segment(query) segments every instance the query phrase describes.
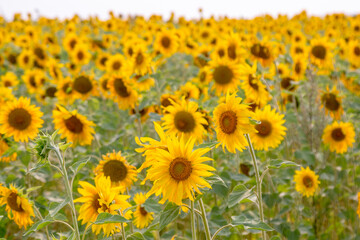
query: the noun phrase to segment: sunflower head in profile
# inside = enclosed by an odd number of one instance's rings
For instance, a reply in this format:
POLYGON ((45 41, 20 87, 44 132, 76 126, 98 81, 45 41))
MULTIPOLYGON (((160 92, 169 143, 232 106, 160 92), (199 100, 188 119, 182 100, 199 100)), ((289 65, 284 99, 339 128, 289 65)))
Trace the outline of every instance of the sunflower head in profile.
POLYGON ((214 84, 212 89, 215 89, 215 91, 217 95, 221 95, 223 93, 236 91, 239 84, 240 75, 239 68, 238 64, 231 62, 228 60, 224 58, 225 59, 217 59, 210 62, 211 79, 213 80, 214 84))
POLYGON ((349 147, 352 147, 354 142, 355 142, 355 131, 352 123, 350 122, 336 122, 336 121, 330 125, 326 126, 326 127, 323 134, 322 139, 324 143, 325 144, 330 146, 330 151, 338 153, 345 153, 349 147))
MULTIPOLYGON (((113 187, 111 181, 109 177, 103 176, 95 179, 95 186, 94 186, 87 182, 81 181, 78 183, 82 187, 77 189, 81 196, 73 201, 75 202, 83 203, 81 207, 80 207, 78 220, 82 220, 82 224, 87 224, 87 227, 91 225, 91 223, 95 221, 99 213, 106 212, 114 215, 118 215, 118 211, 122 212, 131 206, 126 200, 131 197, 127 195, 121 195, 119 188, 113 187)), ((92 230, 97 236, 102 230, 105 236, 112 235, 120 231, 121 228, 120 223, 110 223, 106 224, 92 225, 92 230)), ((132 214, 131 209, 123 215, 126 219, 130 219, 132 214)))
POLYGON ((5 134, 5 136, 9 137, 13 136, 15 141, 23 141, 27 142, 29 139, 33 139, 37 134, 43 123, 41 117, 43 114, 40 110, 40 108, 34 105, 30 105, 30 99, 21 97, 19 99, 12 102, 8 102, 4 107, 1 112, 0 117, 0 133, 5 134))
POLYGON ((90 145, 93 139, 93 135, 95 132, 93 128, 96 125, 91 121, 87 120, 87 118, 79 113, 75 110, 71 111, 71 112, 67 110, 63 107, 58 104, 53 112, 53 121, 55 125, 55 129, 58 129, 62 139, 66 137, 68 142, 72 142, 75 146, 76 144, 83 145, 90 145))
POLYGON ((173 102, 170 98, 171 105, 170 105, 164 109, 166 113, 162 119, 164 128, 168 134, 180 137, 183 136, 188 140, 191 136, 199 142, 203 141, 203 136, 205 132, 203 125, 208 123, 201 113, 197 111, 198 107, 198 104, 190 101, 188 102, 183 98, 180 103, 173 102))
POLYGON ((301 170, 299 170, 295 171, 294 180, 295 184, 296 183, 295 187, 296 191, 300 192, 303 196, 309 197, 314 195, 316 191, 319 187, 320 181, 318 180, 319 176, 315 174, 316 173, 308 168, 310 167, 305 168, 301 167, 301 170))
POLYGON ((108 81, 107 85, 110 91, 110 95, 114 102, 117 102, 120 109, 127 109, 134 108, 138 100, 138 94, 136 90, 129 84, 129 80, 125 77, 122 75, 115 74, 110 77, 108 81))
POLYGON ((32 205, 29 201, 27 197, 22 194, 18 189, 11 185, 10 188, 0 186, 0 206, 6 204, 5 210, 7 211, 9 219, 13 219, 16 224, 20 227, 24 227, 25 229, 29 226, 33 224, 31 217, 35 217, 32 205))
POLYGON ((266 105, 262 110, 256 108, 254 118, 255 119, 261 122, 255 126, 256 132, 251 133, 251 139, 253 143, 255 150, 263 150, 267 151, 269 147, 270 148, 274 148, 278 147, 282 140, 283 140, 286 133, 286 128, 287 127, 283 126, 285 122, 284 115, 276 113, 274 108, 272 111, 270 105, 266 105))
POLYGON ((188 82, 185 85, 181 86, 179 90, 175 93, 180 99, 183 98, 188 101, 188 100, 193 99, 199 99, 200 92, 198 87, 193 84, 194 83, 188 82))
POLYGON ((167 30, 162 30, 158 32, 155 39, 154 46, 155 52, 157 51, 163 55, 163 56, 168 57, 175 53, 177 51, 178 45, 178 41, 177 37, 173 31, 167 30))
POLYGON ((109 177, 113 186, 119 187, 120 192, 123 193, 131 188, 132 184, 137 180, 137 172, 135 167, 127 163, 126 159, 122 156, 120 151, 116 153, 115 150, 111 153, 108 153, 102 156, 102 159, 94 171, 96 175, 96 178, 103 177, 101 176, 109 177))
POLYGON ((183 199, 189 199, 194 202, 195 196, 195 191, 200 194, 201 194, 200 188, 211 188, 210 184, 202 177, 207 177, 212 175, 211 171, 215 171, 215 169, 203 162, 213 160, 210 158, 202 156, 211 149, 209 148, 201 148, 193 150, 195 139, 191 138, 186 141, 184 137, 179 138, 175 137, 168 137, 167 142, 167 149, 158 148, 155 153, 156 157, 156 163, 147 171, 147 178, 153 181, 153 186, 146 196, 148 197, 153 194, 162 196, 160 203, 163 203, 167 200, 181 206, 183 199))
POLYGON ((77 98, 84 100, 88 99, 91 95, 96 96, 99 94, 97 88, 97 84, 95 80, 94 80, 92 76, 84 74, 81 74, 74 78, 72 85, 72 89, 74 92, 74 97, 77 98))
POLYGON ((2 136, 0 136, 0 162, 8 162, 15 161, 17 157, 17 153, 15 152, 8 156, 2 156, 10 147, 10 141, 2 136))
POLYGON ((340 120, 342 113, 343 113, 342 102, 341 98, 339 97, 339 93, 336 89, 336 86, 333 87, 331 91, 330 91, 328 86, 327 85, 327 90, 322 92, 321 97, 320 95, 321 103, 321 107, 325 109, 325 113, 330 115, 330 116, 336 120, 340 120))
POLYGON ((360 84, 357 80, 356 77, 352 76, 348 76, 344 73, 342 73, 340 77, 340 79, 344 85, 349 91, 358 96, 360 96, 360 84))
POLYGON ((214 115, 217 137, 219 142, 218 146, 222 145, 224 151, 225 146, 229 152, 235 153, 236 149, 242 151, 247 146, 247 142, 245 138, 244 134, 251 133, 256 131, 250 120, 254 115, 254 113, 250 111, 250 107, 247 105, 241 103, 241 98, 236 97, 236 93, 231 94, 227 93, 225 100, 225 102, 219 104, 214 110, 214 115))
POLYGON ((153 218, 153 212, 148 212, 143 205, 145 203, 146 199, 146 195, 142 193, 136 193, 134 197, 134 200, 137 206, 135 212, 133 213, 134 217, 134 218, 133 222, 136 227, 140 229, 145 228, 152 222, 153 218))

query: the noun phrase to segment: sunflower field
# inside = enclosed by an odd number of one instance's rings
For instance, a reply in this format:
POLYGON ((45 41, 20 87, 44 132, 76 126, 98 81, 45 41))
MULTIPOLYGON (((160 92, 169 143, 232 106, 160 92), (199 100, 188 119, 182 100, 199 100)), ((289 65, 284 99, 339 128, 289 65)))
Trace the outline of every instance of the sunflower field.
POLYGON ((148 18, 140 16, 126 18, 111 12, 105 21, 96 17, 63 19, 15 15, 11 20, 0 17, 0 239, 75 239, 143 240, 154 239, 234 240, 251 239, 275 240, 284 239, 360 239, 360 140, 360 15, 330 14, 322 17, 310 16, 304 11, 292 17, 263 15, 252 19, 210 18, 187 19, 182 17, 166 19, 155 14, 148 18))

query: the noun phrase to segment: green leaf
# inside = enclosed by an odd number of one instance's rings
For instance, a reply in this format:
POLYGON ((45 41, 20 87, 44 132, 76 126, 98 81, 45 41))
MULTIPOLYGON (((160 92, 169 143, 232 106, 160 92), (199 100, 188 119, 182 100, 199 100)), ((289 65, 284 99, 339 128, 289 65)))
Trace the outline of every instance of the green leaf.
POLYGON ((219 143, 217 141, 213 141, 215 142, 204 143, 194 147, 194 149, 205 148, 212 148, 217 147, 215 146, 219 143))
POLYGON ((70 168, 75 174, 83 168, 87 163, 90 160, 90 156, 88 159, 84 159, 76 162, 71 166, 70 167, 70 168))
POLYGON ((298 164, 290 161, 278 159, 271 159, 268 167, 271 168, 276 169, 290 167, 297 166, 301 166, 298 164))
POLYGON ((119 215, 111 215, 113 214, 103 212, 98 215, 96 221, 93 223, 97 225, 100 224, 117 223, 131 222, 130 221, 125 218, 119 215))
POLYGON ((215 174, 205 179, 209 182, 209 183, 211 186, 216 185, 221 185, 226 187, 226 188, 228 187, 221 177, 215 174))
POLYGON ((144 207, 147 212, 154 212, 156 213, 161 211, 161 205, 157 202, 159 201, 153 200, 155 199, 148 198, 142 206, 144 207))
POLYGON ((230 194, 228 200, 228 205, 230 208, 234 206, 243 200, 251 196, 252 194, 252 189, 248 189, 242 184, 238 184, 240 185, 235 186, 233 190, 230 194))
POLYGON ((68 196, 65 200, 59 203, 53 202, 50 204, 49 211, 50 216, 53 217, 66 205, 68 204, 70 200, 68 196))
POLYGON ((233 216, 232 218, 233 222, 231 223, 238 227, 240 227, 246 230, 249 229, 261 230, 266 231, 273 231, 274 229, 264 222, 258 221, 252 220, 254 219, 249 219, 242 215, 238 216, 233 216))
POLYGON ((127 238, 129 240, 145 240, 145 238, 142 233, 138 232, 135 232, 135 233, 128 235, 127 238))
POLYGON ((178 217, 180 209, 180 206, 177 205, 169 202, 166 206, 165 209, 161 212, 160 219, 159 231, 160 231, 178 217))
POLYGON ((53 220, 51 219, 44 219, 40 221, 39 221, 34 224, 25 232, 23 236, 24 236, 24 237, 29 235, 34 232, 38 231, 43 228, 50 224, 53 220))

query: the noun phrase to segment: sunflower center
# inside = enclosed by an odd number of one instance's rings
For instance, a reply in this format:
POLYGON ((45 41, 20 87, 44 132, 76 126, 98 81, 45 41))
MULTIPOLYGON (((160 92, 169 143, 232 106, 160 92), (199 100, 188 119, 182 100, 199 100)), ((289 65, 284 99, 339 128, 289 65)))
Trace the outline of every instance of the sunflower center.
POLYGON ((220 57, 224 57, 225 53, 224 49, 220 49, 219 51, 218 49, 218 54, 220 57))
POLYGON ((82 132, 83 128, 83 123, 75 116, 71 116, 70 118, 65 120, 65 124, 68 130, 69 130, 74 133, 78 134, 82 132))
POLYGON ((335 94, 331 93, 327 94, 326 94, 325 98, 324 96, 325 102, 325 107, 331 111, 335 111, 339 109, 340 105, 341 104, 337 101, 336 96, 335 94))
POLYGON ((107 85, 108 81, 108 79, 106 79, 102 81, 101 85, 104 90, 108 90, 109 89, 107 85))
POLYGON ((341 128, 336 128, 332 131, 331 136, 335 141, 341 141, 345 139, 345 135, 342 130, 341 128))
POLYGON ((10 208, 15 211, 19 212, 23 212, 24 210, 21 205, 19 206, 17 202, 17 197, 18 197, 17 193, 13 192, 11 192, 7 199, 7 203, 10 208))
POLYGON ((52 98, 56 97, 55 96, 56 91, 57 93, 57 88, 55 87, 50 87, 46 89, 46 96, 52 98))
POLYGON ((169 99, 170 98, 165 98, 161 101, 161 105, 164 107, 166 107, 172 105, 172 104, 169 99))
POLYGON ((145 210, 145 208, 141 206, 139 209, 139 210, 141 214, 141 215, 145 216, 149 213, 145 210))
POLYGON ((111 160, 107 162, 106 162, 103 167, 103 171, 105 176, 110 178, 112 182, 117 182, 121 181, 125 179, 127 175, 127 169, 124 163, 120 161, 115 160, 111 160))
POLYGON ((235 112, 231 111, 226 111, 221 114, 219 123, 222 131, 227 134, 231 134, 231 133, 235 132, 237 124, 237 117, 235 112))
POLYGON ((303 179, 303 183, 306 188, 310 188, 312 187, 314 183, 312 178, 308 176, 305 176, 303 179))
POLYGON ((301 64, 297 62, 295 65, 295 72, 298 74, 300 74, 301 70, 301 64))
POLYGON ((269 49, 265 46, 263 46, 260 44, 254 44, 250 49, 251 53, 255 56, 263 59, 269 59, 270 57, 270 53, 269 49))
POLYGON ((203 82, 205 81, 206 77, 206 72, 202 72, 199 77, 200 81, 203 82))
POLYGON ((192 132, 195 127, 195 120, 192 114, 186 111, 180 111, 178 112, 177 112, 174 119, 175 125, 178 130, 182 132, 192 132))
POLYGON ((73 88, 78 92, 82 94, 85 94, 91 91, 93 87, 91 82, 90 79, 85 76, 80 76, 76 78, 73 84, 73 88))
POLYGON ((286 78, 282 78, 281 82, 281 86, 282 88, 290 91, 295 89, 295 84, 294 86, 291 82, 293 81, 293 79, 289 77, 284 77, 286 78))
POLYGON ((29 56, 25 56, 23 60, 26 65, 29 61, 29 56))
POLYGON ((34 51, 34 53, 38 58, 42 60, 45 59, 45 54, 43 50, 44 49, 39 48, 35 48, 34 51))
POLYGON ((106 63, 108 59, 107 57, 102 57, 100 60, 100 64, 103 66, 105 66, 106 63))
POLYGON ((320 45, 317 45, 313 47, 311 51, 312 55, 314 55, 316 58, 323 59, 321 60, 325 59, 326 55, 326 48, 324 46, 320 45))
POLYGON ((78 42, 74 39, 72 39, 69 44, 70 48, 73 49, 77 43, 78 42))
POLYGON ((272 131, 272 126, 270 122, 266 120, 261 120, 261 123, 256 125, 255 128, 258 132, 257 134, 261 136, 262 137, 267 137, 272 131))
POLYGON ((12 86, 11 82, 9 81, 5 81, 4 84, 5 87, 9 87, 12 86))
POLYGON ((99 202, 100 196, 97 194, 96 194, 93 199, 92 204, 92 206, 96 211, 101 208, 101 206, 99 202))
POLYGON ((143 63, 144 59, 143 55, 141 54, 143 53, 138 53, 136 57, 136 63, 137 65, 141 65, 143 63))
POLYGON ((192 167, 191 162, 184 158, 180 157, 179 157, 177 158, 176 158, 170 163, 169 172, 172 178, 177 181, 182 181, 188 179, 192 172, 192 167))
POLYGON ((112 66, 113 70, 119 70, 121 67, 121 63, 119 61, 115 61, 112 66))
POLYGON ((354 53, 356 56, 360 56, 360 47, 356 46, 354 49, 354 53))
POLYGON ((67 84, 64 84, 62 88, 63 92, 67 94, 71 94, 72 92, 71 86, 70 83, 65 83, 67 84))
POLYGON ((82 60, 84 57, 84 53, 81 51, 80 50, 77 54, 77 56, 78 60, 82 60))
POLYGON ((235 58, 236 60, 236 47, 234 45, 230 45, 227 50, 228 50, 228 56, 229 58, 234 60, 235 58))
POLYGON ((297 53, 298 54, 303 53, 303 49, 299 47, 296 47, 295 49, 295 53, 297 53))
POLYGON ((30 76, 29 81, 30 85, 35 88, 36 88, 37 85, 35 80, 35 76, 30 76))
POLYGON ((134 55, 133 54, 133 49, 130 47, 128 50, 129 57, 130 56, 134 55))
POLYGON ((124 83, 122 79, 120 78, 116 78, 114 82, 114 86, 116 93, 122 97, 125 97, 123 98, 130 96, 130 92, 127 89, 127 88, 124 83))
POLYGON ((248 76, 248 80, 249 84, 253 89, 258 90, 259 88, 257 83, 256 82, 257 79, 250 74, 248 76))
POLYGON ((213 79, 214 77, 215 82, 221 85, 225 85, 231 82, 232 79, 234 75, 231 69, 227 66, 219 66, 217 67, 216 67, 213 74, 213 79))
POLYGON ((8 117, 8 121, 11 126, 19 130, 23 130, 27 128, 31 123, 31 116, 28 111, 22 108, 17 108, 13 110, 12 110, 9 115, 8 117))
POLYGON ((161 43, 164 48, 169 48, 171 42, 170 38, 165 36, 165 38, 164 36, 161 40, 161 43))

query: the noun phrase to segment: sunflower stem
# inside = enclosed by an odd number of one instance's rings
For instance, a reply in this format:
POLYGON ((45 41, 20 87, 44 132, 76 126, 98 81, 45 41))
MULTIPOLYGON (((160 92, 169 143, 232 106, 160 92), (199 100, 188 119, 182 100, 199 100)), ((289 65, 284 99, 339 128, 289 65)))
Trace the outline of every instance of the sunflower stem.
POLYGON ((206 236, 206 240, 211 240, 211 235, 208 223, 206 216, 205 208, 203 202, 201 198, 200 197, 199 203, 201 211, 203 223, 205 230, 206 236))
POLYGON ((125 228, 123 223, 121 221, 121 229, 122 239, 125 240, 126 240, 125 228))
MULTIPOLYGON (((259 171, 256 158, 255 152, 251 142, 249 134, 245 134, 249 147, 249 151, 253 162, 256 180, 257 195, 259 207, 260 220, 263 222, 264 222, 264 217, 262 201, 261 182, 259 171)), ((262 236, 263 240, 267 240, 265 231, 262 230, 262 236)))
POLYGON ((195 216, 194 205, 194 201, 191 201, 190 199, 191 209, 190 217, 191 219, 191 225, 192 235, 192 239, 195 240, 197 239, 196 233, 195 222, 195 216))
MULTIPOLYGON (((131 221, 129 224, 130 230, 130 234, 132 234, 134 230, 133 225, 133 224, 131 221)), ((126 194, 130 196, 130 193, 128 188, 126 188, 126 194)))

